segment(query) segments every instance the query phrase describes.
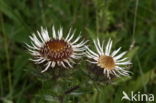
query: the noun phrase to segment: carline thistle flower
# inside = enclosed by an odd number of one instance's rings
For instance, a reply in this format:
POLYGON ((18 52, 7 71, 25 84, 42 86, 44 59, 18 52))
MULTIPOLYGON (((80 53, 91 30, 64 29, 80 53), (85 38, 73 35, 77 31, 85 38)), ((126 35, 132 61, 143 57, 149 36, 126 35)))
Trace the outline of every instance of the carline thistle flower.
POLYGON ((26 44, 30 53, 34 58, 32 59, 31 60, 38 64, 45 63, 46 63, 46 67, 40 72, 44 72, 47 71, 49 67, 53 68, 57 66, 60 66, 66 68, 70 68, 74 67, 71 65, 75 63, 74 60, 76 59, 80 59, 84 53, 84 52, 86 49, 84 45, 85 45, 87 41, 80 41, 81 37, 82 36, 78 36, 74 41, 73 39, 75 32, 71 32, 71 28, 69 31, 66 37, 64 39, 63 34, 63 30, 64 29, 60 28, 57 33, 53 25, 52 30, 52 37, 49 37, 49 33, 48 33, 47 29, 43 29, 43 27, 41 27, 41 32, 37 31, 37 35, 33 34, 31 35, 33 36, 29 36, 32 42, 31 41, 31 45, 26 44))
POLYGON ((119 52, 121 48, 121 47, 111 53, 112 44, 112 40, 110 38, 105 48, 105 51, 104 48, 104 42, 101 44, 99 40, 99 39, 95 40, 94 39, 94 43, 97 53, 93 51, 87 47, 86 46, 87 50, 87 57, 92 60, 87 60, 91 63, 95 64, 102 69, 103 69, 103 74, 105 74, 107 78, 111 79, 111 76, 109 75, 114 75, 118 77, 120 77, 120 75, 127 76, 129 76, 129 71, 127 71, 125 66, 131 64, 131 62, 127 59, 129 58, 123 58, 123 57, 126 53, 127 52, 120 53, 122 54, 117 55, 119 52))

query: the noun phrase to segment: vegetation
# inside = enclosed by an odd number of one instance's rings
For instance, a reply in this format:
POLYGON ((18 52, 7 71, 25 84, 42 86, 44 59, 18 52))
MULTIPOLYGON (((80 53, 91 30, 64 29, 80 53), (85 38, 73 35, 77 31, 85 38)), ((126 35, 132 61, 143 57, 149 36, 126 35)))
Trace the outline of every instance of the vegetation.
MULTIPOLYGON (((156 0, 0 0, 0 102, 5 103, 105 103, 121 103, 122 91, 126 91, 128 94, 132 91, 136 92, 156 94, 156 42, 156 0), (39 30, 41 26, 47 27, 50 32, 53 24, 58 30, 60 26, 64 28, 64 32, 67 33, 70 27, 75 28, 77 36, 81 32, 82 37, 90 40, 88 44, 93 47, 92 39, 99 37, 102 40, 107 40, 112 37, 113 41, 113 49, 116 49, 121 46, 123 51, 128 51, 127 55, 131 60, 133 64, 131 65, 130 70, 132 73, 130 78, 126 77, 119 78, 107 81, 89 71, 88 63, 82 59, 75 65, 73 69, 68 69, 68 70, 59 68, 51 69, 44 73, 39 73, 44 67, 41 65, 37 65, 30 61, 31 55, 28 53, 24 43, 30 43, 29 35, 39 30)), ((123 100, 122 102, 130 103, 129 101, 123 100)))

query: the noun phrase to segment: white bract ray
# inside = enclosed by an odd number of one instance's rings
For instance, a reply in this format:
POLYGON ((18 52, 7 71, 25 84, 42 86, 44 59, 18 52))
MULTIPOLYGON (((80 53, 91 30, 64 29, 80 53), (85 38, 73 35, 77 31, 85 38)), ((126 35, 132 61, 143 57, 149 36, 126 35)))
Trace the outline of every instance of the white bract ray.
POLYGON ((29 59, 35 62, 37 64, 45 63, 45 69, 42 70, 42 72, 43 72, 47 71, 50 67, 53 68, 54 68, 57 66, 61 66, 65 68, 71 68, 74 66, 71 64, 75 63, 74 61, 75 59, 79 59, 85 54, 84 51, 86 50, 85 46, 87 42, 87 41, 81 40, 81 36, 79 36, 75 39, 74 40, 75 30, 73 33, 71 29, 70 29, 66 37, 63 37, 63 28, 60 28, 57 32, 54 27, 53 25, 52 30, 52 37, 50 37, 48 31, 42 27, 41 26, 41 31, 37 31, 37 34, 34 34, 34 33, 30 36, 29 37, 31 41, 31 44, 26 44, 27 48, 29 52, 33 57, 33 59, 29 59))
POLYGON ((121 75, 125 76, 129 76, 129 72, 130 73, 126 68, 127 67, 124 67, 128 65, 132 63, 128 60, 129 59, 122 57, 127 53, 125 52, 118 54, 121 48, 118 49, 112 52, 111 51, 112 45, 112 41, 110 38, 107 44, 106 43, 105 51, 104 48, 104 42, 101 44, 99 39, 95 40, 94 40, 94 44, 96 49, 96 52, 92 50, 86 46, 87 50, 87 56, 89 59, 88 61, 91 63, 95 64, 100 67, 100 68, 103 69, 104 76, 105 74, 110 80, 111 76, 109 75, 114 75, 118 77, 122 76, 121 75))

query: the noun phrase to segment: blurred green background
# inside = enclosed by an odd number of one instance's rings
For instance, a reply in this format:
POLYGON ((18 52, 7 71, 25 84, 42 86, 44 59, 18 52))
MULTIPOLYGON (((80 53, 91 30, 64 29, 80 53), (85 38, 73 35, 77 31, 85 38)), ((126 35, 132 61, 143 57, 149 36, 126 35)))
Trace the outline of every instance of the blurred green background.
POLYGON ((0 102, 3 103, 122 103, 120 102, 131 103, 127 100, 121 101, 122 91, 126 91, 128 95, 131 91, 145 93, 149 93, 156 94, 156 0, 0 0, 0 102), (133 64, 130 69, 132 73, 130 78, 124 77, 110 81, 99 80, 94 74, 88 71, 87 62, 80 60, 79 64, 75 65, 75 68, 67 70, 50 70, 42 75, 40 72, 44 67, 37 65, 27 59, 31 58, 26 49, 24 43, 30 43, 29 35, 39 30, 41 26, 47 27, 50 32, 53 25, 58 29, 62 26, 66 35, 70 27, 77 29, 77 36, 81 30, 83 38, 90 40, 89 45, 93 47, 92 39, 98 37, 102 40, 107 40, 112 37, 113 41, 113 49, 116 49, 121 46, 123 51, 128 51, 128 55, 133 64))

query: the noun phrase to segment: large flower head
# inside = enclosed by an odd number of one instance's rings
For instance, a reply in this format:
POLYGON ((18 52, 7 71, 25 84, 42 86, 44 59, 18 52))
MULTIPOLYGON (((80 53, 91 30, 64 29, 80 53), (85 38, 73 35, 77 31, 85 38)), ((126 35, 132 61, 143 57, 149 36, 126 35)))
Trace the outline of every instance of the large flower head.
POLYGON ((84 44, 85 45, 87 41, 80 41, 81 36, 79 36, 74 40, 73 40, 75 32, 76 31, 72 32, 71 29, 69 31, 66 37, 64 39, 63 34, 63 30, 64 29, 60 28, 57 33, 53 25, 52 30, 52 37, 50 37, 48 32, 47 29, 43 29, 41 26, 41 32, 37 31, 37 34, 32 34, 32 36, 29 36, 32 42, 31 41, 31 45, 26 44, 28 48, 29 51, 34 58, 32 59, 31 60, 38 64, 45 63, 46 65, 45 69, 41 71, 43 72, 47 71, 49 67, 53 68, 56 66, 60 66, 66 68, 72 68, 72 64, 75 63, 74 60, 75 59, 79 59, 84 53, 85 48, 84 44))
POLYGON ((114 76, 120 77, 120 75, 127 76, 129 76, 129 71, 127 71, 125 66, 129 65, 130 64, 132 63, 126 58, 123 58, 123 57, 126 53, 127 52, 123 52, 119 54, 118 54, 121 48, 121 47, 116 50, 112 52, 111 51, 112 45, 112 41, 110 38, 105 48, 104 47, 104 42, 101 44, 98 38, 97 40, 96 40, 94 40, 94 44, 97 52, 92 51, 92 50, 87 47, 87 57, 91 60, 87 60, 91 63, 95 64, 102 69, 103 69, 103 73, 110 79, 112 74, 113 75, 116 75, 114 76))

